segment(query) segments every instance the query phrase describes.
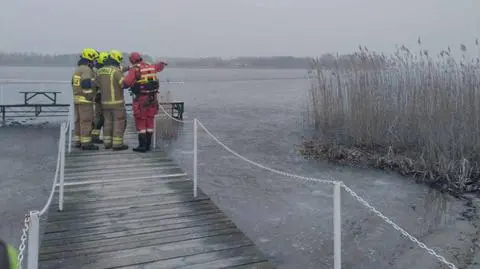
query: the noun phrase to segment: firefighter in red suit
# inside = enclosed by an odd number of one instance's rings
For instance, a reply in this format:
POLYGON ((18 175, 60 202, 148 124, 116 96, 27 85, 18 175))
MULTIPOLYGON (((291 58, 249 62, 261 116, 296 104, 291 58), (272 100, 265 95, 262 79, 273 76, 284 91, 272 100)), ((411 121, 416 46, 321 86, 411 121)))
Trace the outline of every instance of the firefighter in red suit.
POLYGON ((151 145, 154 125, 155 116, 158 112, 158 99, 159 83, 156 74, 164 69, 167 64, 163 62, 152 64, 145 62, 138 52, 132 52, 129 57, 132 66, 126 75, 123 82, 125 88, 130 87, 130 91, 134 94, 132 105, 136 128, 138 133, 138 137, 139 145, 132 151, 141 152, 145 152, 149 150, 151 145))

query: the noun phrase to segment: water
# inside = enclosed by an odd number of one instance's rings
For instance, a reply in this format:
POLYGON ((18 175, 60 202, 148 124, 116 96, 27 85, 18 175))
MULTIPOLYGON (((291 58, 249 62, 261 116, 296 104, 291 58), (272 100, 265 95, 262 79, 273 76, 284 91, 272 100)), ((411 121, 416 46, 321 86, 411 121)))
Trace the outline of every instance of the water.
MULTIPOLYGON (((322 178, 329 177, 342 181, 402 227, 416 236, 423 237, 434 234, 439 229, 454 226, 460 213, 466 209, 462 202, 414 183, 393 173, 363 169, 357 169, 304 160, 296 154, 294 146, 299 143, 303 130, 302 120, 306 107, 308 81, 301 79, 278 79, 305 76, 306 70, 240 70, 194 69, 167 69, 160 78, 175 81, 185 81, 184 84, 162 84, 162 92, 170 91, 174 100, 185 101, 186 119, 197 118, 215 135, 227 145, 247 158, 268 166, 301 175, 322 178), (277 78, 270 80, 258 80, 262 78, 277 78)), ((282 177, 251 166, 226 152, 202 131, 199 137, 199 185, 213 200, 259 247, 280 268, 333 268, 333 216, 332 186, 282 177)), ((401 257, 414 246, 416 255, 423 257, 429 255, 407 240, 343 191, 342 196, 343 262, 345 268, 388 268, 410 257, 401 257)), ((68 68, 48 68, 0 67, 0 78, 68 80, 72 69, 68 68)), ((180 135, 174 140, 159 141, 190 174, 192 161, 192 125, 185 124, 180 135)), ((22 102, 22 96, 14 92, 21 90, 59 90, 66 93, 59 95, 59 102, 68 103, 71 97, 69 85, 9 85, 4 87, 4 103, 22 102)), ((9 218, 5 224, 2 217, 2 225, 11 225, 12 220, 20 228, 20 219, 9 218)), ((6 213, 19 209, 1 206, 6 213)), ((49 188, 48 182, 38 182, 45 189, 49 188)), ((14 178, 7 178, 6 182, 13 182, 14 178)), ((16 212, 16 218, 24 214, 16 212)), ((53 172, 47 168, 44 172, 53 172)))

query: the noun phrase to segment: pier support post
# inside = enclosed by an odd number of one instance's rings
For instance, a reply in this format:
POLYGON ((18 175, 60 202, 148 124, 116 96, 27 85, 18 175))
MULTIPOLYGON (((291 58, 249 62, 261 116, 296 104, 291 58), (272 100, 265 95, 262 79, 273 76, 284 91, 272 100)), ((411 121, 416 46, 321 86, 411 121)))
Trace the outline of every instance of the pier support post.
POLYGON ((333 208, 334 228, 334 269, 341 269, 341 186, 342 182, 335 182, 333 192, 334 190, 333 196, 334 204, 333 208))
POLYGON ((197 145, 197 139, 198 125, 197 120, 195 117, 193 124, 193 156, 193 194, 195 199, 197 196, 197 190, 198 186, 197 179, 197 156, 198 152, 197 145))

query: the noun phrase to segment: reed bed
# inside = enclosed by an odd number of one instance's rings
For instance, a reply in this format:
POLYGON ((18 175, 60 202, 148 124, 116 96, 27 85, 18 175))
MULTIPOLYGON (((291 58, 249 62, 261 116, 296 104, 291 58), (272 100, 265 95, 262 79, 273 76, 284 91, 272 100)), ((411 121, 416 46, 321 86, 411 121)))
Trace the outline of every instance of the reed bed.
POLYGON ((471 192, 480 190, 480 139, 479 135, 480 119, 480 69, 479 58, 467 59, 465 55, 467 51, 466 46, 461 45, 459 55, 455 57, 450 49, 442 51, 437 56, 430 56, 428 52, 420 47, 419 52, 414 53, 402 45, 393 56, 380 55, 361 47, 357 53, 346 56, 328 56, 328 64, 324 58, 312 60, 311 77, 312 85, 309 101, 309 119, 315 128, 315 136, 303 142, 302 153, 308 156, 327 158, 336 162, 364 164, 380 168, 389 168, 441 189, 457 193, 471 192))

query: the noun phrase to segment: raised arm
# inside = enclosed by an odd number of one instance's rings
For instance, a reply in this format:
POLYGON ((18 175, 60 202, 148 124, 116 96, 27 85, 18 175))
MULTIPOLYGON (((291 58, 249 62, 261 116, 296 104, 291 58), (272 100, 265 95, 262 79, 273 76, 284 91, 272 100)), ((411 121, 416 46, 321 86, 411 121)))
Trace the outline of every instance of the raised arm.
POLYGON ((139 70, 136 68, 132 68, 130 69, 129 69, 123 80, 123 88, 128 88, 132 86, 135 82, 139 74, 138 75, 139 70))
POLYGON ((155 70, 156 72, 160 72, 164 70, 163 69, 167 66, 167 63, 162 62, 158 62, 154 64, 155 70))

